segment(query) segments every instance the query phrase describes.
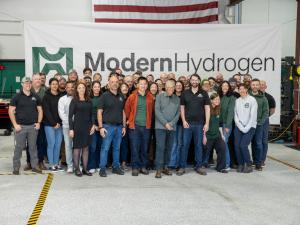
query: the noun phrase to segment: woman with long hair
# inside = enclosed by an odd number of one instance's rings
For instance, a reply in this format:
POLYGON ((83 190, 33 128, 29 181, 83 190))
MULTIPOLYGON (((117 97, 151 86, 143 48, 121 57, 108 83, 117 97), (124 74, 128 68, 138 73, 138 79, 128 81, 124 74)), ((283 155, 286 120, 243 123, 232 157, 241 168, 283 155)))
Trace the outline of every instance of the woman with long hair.
POLYGON ((228 143, 229 137, 232 131, 232 127, 234 118, 234 110, 236 98, 234 96, 229 82, 227 81, 223 81, 220 86, 219 89, 219 95, 221 99, 221 109, 220 120, 222 125, 223 133, 225 138, 226 154, 226 169, 230 170, 231 161, 231 157, 233 157, 233 151, 230 150, 229 147, 228 143))
POLYGON ((226 173, 229 171, 225 170, 226 163, 225 152, 226 147, 225 146, 224 137, 222 127, 220 127, 220 98, 218 94, 214 93, 210 96, 211 104, 209 127, 208 132, 204 133, 203 140, 203 144, 206 146, 207 150, 205 157, 205 162, 207 162, 209 157, 210 152, 214 149, 216 150, 217 154, 217 161, 216 170, 219 172, 226 173))
MULTIPOLYGON (((171 154, 169 166, 170 168, 174 168, 174 169, 178 167, 180 153, 183 145, 183 128, 181 116, 179 116, 179 119, 176 126, 176 132, 172 149, 171 154)), ((175 84, 175 92, 176 96, 180 98, 182 93, 185 89, 185 86, 183 82, 178 80, 175 84)))
POLYGON ((87 167, 88 165, 88 161, 89 151, 88 147, 91 142, 91 135, 94 133, 95 127, 93 124, 92 118, 93 110, 93 106, 89 96, 86 84, 82 81, 79 81, 76 86, 74 97, 70 103, 69 114, 69 124, 70 130, 69 134, 72 139, 73 137, 73 162, 75 171, 75 175, 80 177, 84 174, 92 177, 92 173, 89 172, 87 167), (79 164, 80 160, 80 156, 82 153, 83 169, 81 173, 79 164))
MULTIPOLYGON (((128 152, 130 150, 129 148, 129 144, 128 127, 126 130, 126 133, 122 138, 120 149, 120 153, 121 169, 124 170, 128 170, 127 167, 128 159, 130 155, 128 152)), ((124 100, 126 101, 129 95, 129 88, 128 84, 124 83, 123 82, 120 86, 120 93, 124 96, 124 100)))
POLYGON ((98 169, 99 169, 100 158, 101 140, 102 140, 100 134, 98 126, 97 113, 98 108, 99 104, 99 101, 101 93, 101 85, 100 81, 97 80, 92 82, 91 87, 91 98, 93 109, 92 116, 92 120, 95 132, 92 134, 91 141, 89 148, 88 166, 89 172, 94 173, 98 169))
POLYGON ((62 169, 59 165, 59 157, 62 139, 62 122, 59 116, 58 109, 58 102, 61 95, 59 92, 59 81, 55 78, 51 78, 49 81, 49 88, 46 92, 42 103, 44 115, 43 120, 45 127, 45 131, 47 142, 47 154, 49 162, 49 171, 55 172, 59 170, 62 171, 62 169))

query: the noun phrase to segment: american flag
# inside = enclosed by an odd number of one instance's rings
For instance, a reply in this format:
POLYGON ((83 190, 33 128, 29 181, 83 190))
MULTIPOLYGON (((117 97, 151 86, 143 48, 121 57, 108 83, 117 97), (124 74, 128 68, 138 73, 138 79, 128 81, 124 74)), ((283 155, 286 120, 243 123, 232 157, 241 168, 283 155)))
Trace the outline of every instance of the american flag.
POLYGON ((189 24, 212 23, 218 23, 218 0, 93 0, 93 12, 92 12, 95 22, 104 23, 149 23, 178 24, 189 24))

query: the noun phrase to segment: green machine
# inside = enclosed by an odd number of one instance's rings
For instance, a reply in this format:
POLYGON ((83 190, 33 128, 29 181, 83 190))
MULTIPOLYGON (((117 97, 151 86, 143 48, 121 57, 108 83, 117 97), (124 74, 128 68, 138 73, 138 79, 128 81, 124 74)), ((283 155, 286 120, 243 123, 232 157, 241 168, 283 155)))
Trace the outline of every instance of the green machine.
POLYGON ((21 80, 25 75, 25 60, 0 60, 0 98, 5 99, 10 99, 16 92, 20 90, 21 84, 21 80))

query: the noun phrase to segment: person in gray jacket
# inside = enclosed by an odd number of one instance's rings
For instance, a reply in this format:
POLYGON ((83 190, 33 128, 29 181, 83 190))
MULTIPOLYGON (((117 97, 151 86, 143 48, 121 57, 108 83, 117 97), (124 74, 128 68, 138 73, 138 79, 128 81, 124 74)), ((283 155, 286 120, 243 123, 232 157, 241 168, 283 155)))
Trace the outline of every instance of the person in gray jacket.
POLYGON ((155 107, 155 123, 156 145, 156 155, 155 162, 157 171, 155 177, 157 178, 161 178, 161 174, 162 172, 167 175, 172 175, 172 173, 167 166, 169 163, 170 158, 170 154, 174 140, 177 121, 178 121, 180 113, 180 99, 174 94, 175 86, 175 80, 168 80, 165 85, 165 92, 160 93, 156 98, 155 107))

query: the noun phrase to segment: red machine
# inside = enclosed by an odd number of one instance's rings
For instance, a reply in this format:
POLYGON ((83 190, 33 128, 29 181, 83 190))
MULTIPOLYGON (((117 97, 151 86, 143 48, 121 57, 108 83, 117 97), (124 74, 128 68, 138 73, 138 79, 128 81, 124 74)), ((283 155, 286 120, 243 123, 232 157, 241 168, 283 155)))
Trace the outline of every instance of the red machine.
POLYGON ((8 114, 9 100, 6 100, 0 99, 0 129, 5 129, 4 134, 6 135, 10 135, 12 131, 12 125, 8 114))

